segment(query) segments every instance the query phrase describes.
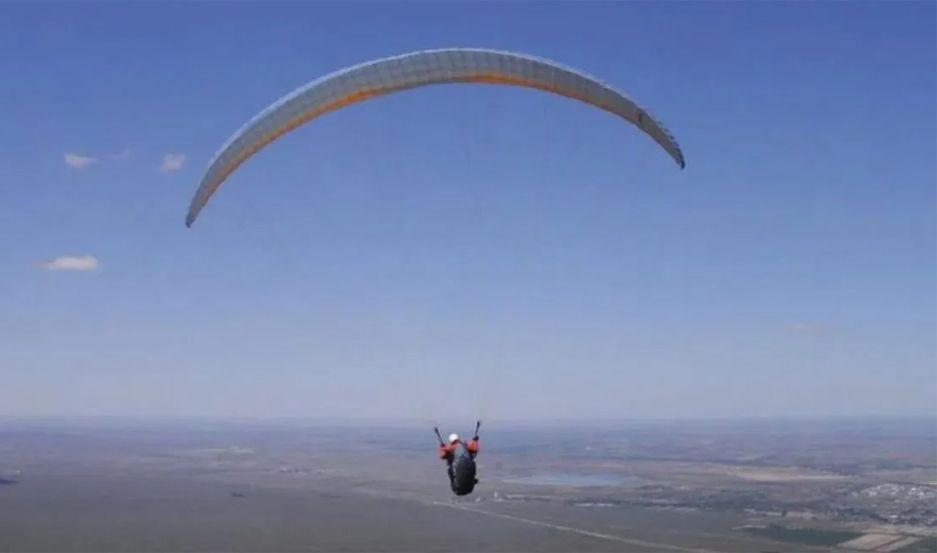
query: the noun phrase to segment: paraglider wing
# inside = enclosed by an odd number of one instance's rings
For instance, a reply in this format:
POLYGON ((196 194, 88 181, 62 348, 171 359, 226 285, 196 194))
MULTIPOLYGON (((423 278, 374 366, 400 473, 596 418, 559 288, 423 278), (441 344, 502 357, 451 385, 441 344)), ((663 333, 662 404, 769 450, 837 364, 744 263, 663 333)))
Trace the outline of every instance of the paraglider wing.
POLYGON ((684 158, 679 146, 667 130, 644 109, 622 93, 590 76, 550 61, 530 56, 500 51, 475 49, 444 49, 417 52, 373 61, 347 68, 318 79, 294 91, 268 107, 252 119, 225 143, 211 162, 190 205, 185 224, 190 227, 209 199, 228 177, 245 161, 268 144, 299 126, 323 114, 375 97, 422 86, 449 83, 480 83, 518 86, 536 89, 579 100, 619 116, 634 124, 652 138, 683 168, 684 158))

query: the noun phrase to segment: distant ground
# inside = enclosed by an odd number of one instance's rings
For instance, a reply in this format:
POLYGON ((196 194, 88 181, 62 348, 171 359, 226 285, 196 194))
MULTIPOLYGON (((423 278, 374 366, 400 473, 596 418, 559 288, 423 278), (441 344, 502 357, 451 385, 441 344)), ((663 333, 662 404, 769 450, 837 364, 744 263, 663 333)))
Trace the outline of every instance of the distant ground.
POLYGON ((654 422, 577 425, 485 425, 479 464, 481 482, 475 494, 456 501, 451 495, 428 428, 371 428, 286 421, 265 423, 212 421, 0 420, 0 551, 410 551, 934 551, 937 544, 937 430, 931 420, 760 421, 692 423, 654 422))

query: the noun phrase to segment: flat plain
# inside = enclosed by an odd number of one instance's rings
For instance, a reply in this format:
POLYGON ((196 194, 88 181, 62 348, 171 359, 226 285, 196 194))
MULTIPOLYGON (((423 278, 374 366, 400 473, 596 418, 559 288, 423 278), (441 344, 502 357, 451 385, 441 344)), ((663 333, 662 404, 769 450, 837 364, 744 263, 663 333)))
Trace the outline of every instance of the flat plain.
POLYGON ((102 419, 69 421, 7 419, 0 422, 0 551, 678 551, 932 551, 937 533, 937 437, 932 421, 904 420, 645 422, 503 425, 492 423, 483 427, 478 487, 473 495, 458 499, 451 496, 430 429, 405 424, 384 427, 304 421, 157 421, 102 419))

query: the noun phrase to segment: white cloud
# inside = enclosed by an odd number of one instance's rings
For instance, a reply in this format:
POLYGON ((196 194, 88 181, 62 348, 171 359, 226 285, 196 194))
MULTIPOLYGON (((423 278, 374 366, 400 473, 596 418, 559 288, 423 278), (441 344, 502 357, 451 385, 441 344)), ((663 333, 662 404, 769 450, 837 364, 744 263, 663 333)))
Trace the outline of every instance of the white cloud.
POLYGON ((84 255, 80 256, 61 256, 46 262, 42 263, 41 267, 45 270, 52 271, 92 271, 100 268, 100 264, 98 259, 91 255, 84 255))
POLYGON ((176 171, 181 169, 185 163, 186 157, 184 154, 166 153, 158 170, 165 173, 176 171))
POLYGON ((80 155, 73 153, 64 153, 64 162, 71 167, 79 170, 99 162, 98 158, 80 155))

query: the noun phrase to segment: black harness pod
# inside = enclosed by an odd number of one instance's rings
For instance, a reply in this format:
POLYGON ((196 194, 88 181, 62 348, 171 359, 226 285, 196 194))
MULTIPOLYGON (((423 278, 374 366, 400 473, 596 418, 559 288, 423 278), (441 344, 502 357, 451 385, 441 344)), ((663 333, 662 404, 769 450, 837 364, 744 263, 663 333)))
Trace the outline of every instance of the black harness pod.
POLYGON ((458 449, 454 452, 452 461, 448 465, 447 469, 452 491, 458 496, 463 496, 471 493, 477 483, 476 476, 476 464, 472 456, 466 449, 464 444, 460 443, 458 449))

